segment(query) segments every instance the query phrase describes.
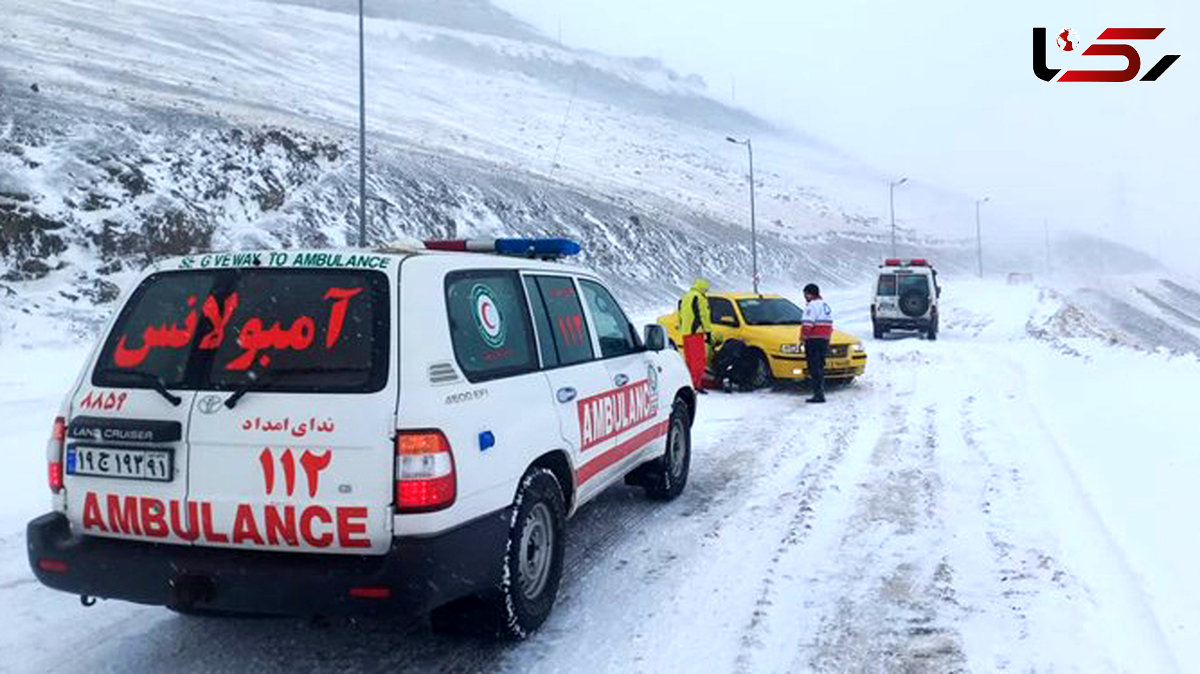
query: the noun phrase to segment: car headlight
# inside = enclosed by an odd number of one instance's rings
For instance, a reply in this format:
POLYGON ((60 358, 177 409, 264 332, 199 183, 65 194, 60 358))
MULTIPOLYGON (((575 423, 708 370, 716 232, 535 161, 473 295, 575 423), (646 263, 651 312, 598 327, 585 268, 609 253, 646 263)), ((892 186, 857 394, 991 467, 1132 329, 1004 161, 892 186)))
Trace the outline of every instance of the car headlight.
POLYGON ((855 343, 851 345, 850 349, 852 352, 859 353, 865 352, 865 349, 862 343, 855 343))
POLYGON ((803 347, 799 344, 783 344, 781 347, 781 352, 788 354, 798 354, 803 352, 803 347))

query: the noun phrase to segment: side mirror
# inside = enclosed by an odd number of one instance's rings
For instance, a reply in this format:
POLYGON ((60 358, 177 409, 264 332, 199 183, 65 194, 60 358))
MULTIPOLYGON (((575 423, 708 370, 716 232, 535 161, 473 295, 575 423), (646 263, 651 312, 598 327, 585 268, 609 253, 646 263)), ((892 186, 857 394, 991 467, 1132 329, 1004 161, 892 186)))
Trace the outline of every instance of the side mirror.
POLYGON ((665 327, 659 324, 647 324, 644 329, 644 344, 647 351, 658 352, 666 350, 668 339, 665 327))

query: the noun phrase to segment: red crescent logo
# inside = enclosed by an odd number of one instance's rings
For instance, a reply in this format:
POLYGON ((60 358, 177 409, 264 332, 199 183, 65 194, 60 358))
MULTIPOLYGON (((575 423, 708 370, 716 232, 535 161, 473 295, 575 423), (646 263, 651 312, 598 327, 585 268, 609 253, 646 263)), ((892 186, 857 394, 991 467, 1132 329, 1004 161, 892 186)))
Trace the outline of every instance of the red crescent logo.
POLYGON ((496 328, 497 326, 493 321, 491 317, 491 310, 493 309, 493 305, 489 302, 484 302, 481 307, 481 317, 486 327, 490 330, 496 328))

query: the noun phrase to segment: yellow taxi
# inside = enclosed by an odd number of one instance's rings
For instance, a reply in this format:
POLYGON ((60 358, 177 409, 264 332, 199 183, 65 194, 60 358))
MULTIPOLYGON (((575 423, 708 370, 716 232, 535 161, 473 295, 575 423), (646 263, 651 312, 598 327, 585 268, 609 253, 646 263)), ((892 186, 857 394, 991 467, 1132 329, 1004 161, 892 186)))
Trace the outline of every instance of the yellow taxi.
MULTIPOLYGON (((708 293, 712 321, 714 342, 719 343, 732 339, 742 340, 757 356, 759 362, 751 382, 755 388, 770 384, 773 380, 788 381, 802 381, 808 378, 806 358, 800 336, 803 309, 788 299, 774 294, 731 293, 708 293)), ((864 373, 867 361, 867 355, 860 339, 850 334, 835 329, 826 363, 826 379, 849 381, 864 373)), ((657 319, 667 330, 672 341, 677 347, 682 344, 677 311, 657 319)))

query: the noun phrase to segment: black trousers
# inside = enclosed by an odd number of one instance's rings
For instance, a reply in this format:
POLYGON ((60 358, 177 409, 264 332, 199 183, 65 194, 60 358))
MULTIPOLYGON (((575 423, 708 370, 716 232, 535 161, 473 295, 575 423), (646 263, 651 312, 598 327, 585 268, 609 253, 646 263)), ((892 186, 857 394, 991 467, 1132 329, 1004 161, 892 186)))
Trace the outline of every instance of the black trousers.
POLYGON ((825 362, 828 355, 830 341, 826 339, 805 339, 805 347, 809 376, 814 397, 823 398, 825 391, 825 362))

